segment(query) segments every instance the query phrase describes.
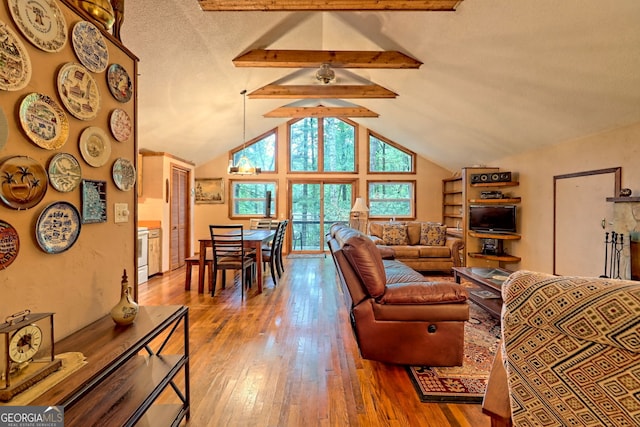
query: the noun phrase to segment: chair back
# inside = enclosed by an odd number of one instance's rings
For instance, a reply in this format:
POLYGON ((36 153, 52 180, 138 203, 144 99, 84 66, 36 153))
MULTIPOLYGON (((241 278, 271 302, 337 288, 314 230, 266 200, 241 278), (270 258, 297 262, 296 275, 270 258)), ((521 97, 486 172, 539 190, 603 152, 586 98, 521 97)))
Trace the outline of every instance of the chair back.
POLYGON ((250 219, 250 229, 274 229, 277 227, 278 223, 277 221, 273 221, 272 219, 264 218, 254 218, 250 219))
POLYGON ((288 222, 288 220, 283 220, 278 223, 272 244, 272 253, 277 253, 281 251, 288 222))
POLYGON ((223 258, 237 258, 241 260, 245 257, 244 238, 244 234, 243 225, 233 224, 235 225, 209 225, 212 244, 213 260, 215 264, 223 258))

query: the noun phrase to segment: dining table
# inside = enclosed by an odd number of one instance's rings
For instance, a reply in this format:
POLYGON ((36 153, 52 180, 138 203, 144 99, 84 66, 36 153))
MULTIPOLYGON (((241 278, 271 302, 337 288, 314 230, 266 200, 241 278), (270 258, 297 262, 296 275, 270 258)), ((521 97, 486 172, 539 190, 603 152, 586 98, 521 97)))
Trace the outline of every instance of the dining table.
MULTIPOLYGON (((243 240, 245 249, 254 249, 256 254, 256 279, 258 287, 258 293, 262 292, 263 283, 262 258, 262 246, 273 240, 276 230, 264 229, 257 229, 255 230, 245 230, 243 233, 243 240)), ((205 276, 204 272, 205 266, 205 257, 207 248, 212 247, 212 242, 211 238, 201 238, 199 241, 199 248, 198 293, 204 293, 204 286, 205 276)))

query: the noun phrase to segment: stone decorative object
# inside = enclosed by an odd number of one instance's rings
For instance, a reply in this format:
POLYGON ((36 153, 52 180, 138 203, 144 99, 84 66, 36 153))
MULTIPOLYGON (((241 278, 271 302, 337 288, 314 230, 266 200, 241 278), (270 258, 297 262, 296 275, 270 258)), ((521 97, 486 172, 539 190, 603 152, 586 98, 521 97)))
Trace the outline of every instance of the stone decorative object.
POLYGON ((629 188, 622 188, 619 193, 619 196, 622 197, 627 197, 631 196, 632 192, 633 191, 629 188))
POLYGON ((117 325, 125 326, 133 323, 138 313, 139 309, 138 305, 132 298, 130 294, 132 292, 128 282, 126 268, 123 273, 121 284, 121 295, 120 300, 111 311, 111 316, 117 325))

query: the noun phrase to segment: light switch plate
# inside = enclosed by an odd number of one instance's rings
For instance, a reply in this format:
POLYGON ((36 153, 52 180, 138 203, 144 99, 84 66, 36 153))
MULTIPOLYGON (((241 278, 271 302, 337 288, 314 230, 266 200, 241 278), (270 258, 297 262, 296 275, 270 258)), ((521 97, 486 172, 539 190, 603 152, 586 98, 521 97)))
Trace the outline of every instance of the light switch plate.
POLYGON ((115 203, 114 206, 114 222, 117 223, 127 223, 129 220, 129 213, 128 204, 126 203, 115 203))

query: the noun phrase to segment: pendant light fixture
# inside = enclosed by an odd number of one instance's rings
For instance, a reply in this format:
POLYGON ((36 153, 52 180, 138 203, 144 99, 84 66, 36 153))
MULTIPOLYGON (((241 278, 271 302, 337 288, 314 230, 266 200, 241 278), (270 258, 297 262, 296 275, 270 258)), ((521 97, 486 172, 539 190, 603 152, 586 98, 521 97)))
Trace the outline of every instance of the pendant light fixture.
POLYGON ((238 163, 234 166, 233 162, 233 158, 229 160, 228 174, 239 175, 255 175, 260 173, 262 169, 253 166, 248 158, 244 153, 246 148, 246 89, 239 94, 243 95, 243 145, 238 163))

